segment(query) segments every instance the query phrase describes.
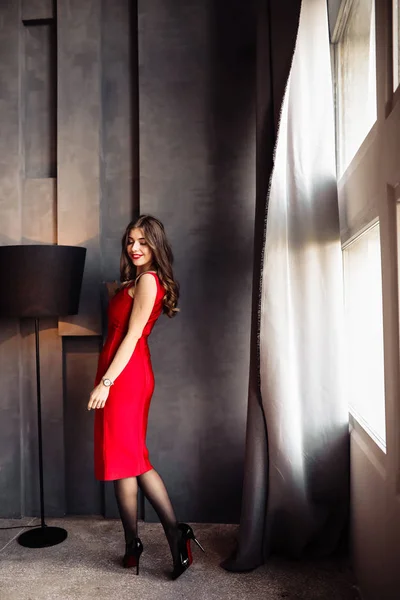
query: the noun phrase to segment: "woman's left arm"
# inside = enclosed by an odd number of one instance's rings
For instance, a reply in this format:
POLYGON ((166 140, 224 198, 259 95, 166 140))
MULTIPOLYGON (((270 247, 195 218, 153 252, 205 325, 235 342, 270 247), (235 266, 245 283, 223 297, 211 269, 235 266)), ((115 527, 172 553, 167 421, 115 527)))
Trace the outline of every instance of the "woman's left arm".
MULTIPOLYGON (((135 291, 135 295, 132 310, 129 321, 128 330, 119 347, 112 361, 103 377, 111 379, 113 382, 119 376, 128 363, 135 349, 137 342, 141 336, 153 309, 157 293, 157 285, 154 276, 150 274, 143 274, 138 281, 135 291)), ((88 410, 95 408, 103 408, 108 397, 110 387, 105 386, 101 381, 93 390, 90 395, 90 399, 88 405, 88 410)))

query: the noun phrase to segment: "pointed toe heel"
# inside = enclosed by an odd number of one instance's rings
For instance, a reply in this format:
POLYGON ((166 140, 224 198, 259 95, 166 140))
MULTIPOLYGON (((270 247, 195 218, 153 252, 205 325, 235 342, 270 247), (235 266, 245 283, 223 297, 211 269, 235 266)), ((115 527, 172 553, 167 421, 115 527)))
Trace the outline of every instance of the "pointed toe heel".
POLYGON ((195 536, 192 527, 185 523, 178 523, 178 529, 181 535, 178 543, 180 559, 179 563, 175 563, 173 571, 171 575, 172 579, 175 579, 180 576, 183 572, 189 568, 193 561, 193 558, 190 544, 190 540, 193 540, 204 553, 205 551, 201 544, 195 536))

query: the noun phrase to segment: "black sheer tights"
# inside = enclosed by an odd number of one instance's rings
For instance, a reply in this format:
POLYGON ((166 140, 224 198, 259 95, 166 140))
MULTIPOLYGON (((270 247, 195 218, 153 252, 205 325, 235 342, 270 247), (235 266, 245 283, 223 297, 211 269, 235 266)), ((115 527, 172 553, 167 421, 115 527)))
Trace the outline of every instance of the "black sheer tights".
POLYGON ((124 530, 126 544, 131 542, 134 538, 138 536, 137 519, 137 500, 138 484, 156 512, 164 529, 171 551, 174 563, 179 561, 178 542, 179 531, 177 527, 178 523, 169 497, 163 480, 156 470, 152 469, 136 477, 130 477, 122 479, 114 480, 114 487, 119 511, 124 530))

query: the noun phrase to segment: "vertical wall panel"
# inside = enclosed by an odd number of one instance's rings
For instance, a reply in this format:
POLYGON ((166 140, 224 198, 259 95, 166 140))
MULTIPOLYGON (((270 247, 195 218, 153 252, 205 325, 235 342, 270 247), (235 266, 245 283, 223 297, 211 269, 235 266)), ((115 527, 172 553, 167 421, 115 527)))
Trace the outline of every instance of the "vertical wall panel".
POLYGON ((103 511, 101 483, 96 481, 94 477, 93 456, 93 429, 94 411, 88 411, 87 406, 89 395, 93 387, 100 346, 99 339, 92 337, 84 337, 78 338, 64 337, 64 346, 65 413, 64 417, 66 458, 66 483, 67 513, 72 514, 99 514, 103 511))
MULTIPOLYGON (((171 321, 163 315, 149 339, 156 382, 149 418, 148 445, 151 459, 166 481, 180 519, 220 522, 239 522, 248 384, 254 215, 255 101, 255 17, 252 3, 191 1, 185 2, 139 0, 140 209, 142 213, 152 213, 164 222, 176 258, 175 274, 181 285, 180 314, 171 321)), ((157 519, 150 506, 146 505, 146 518, 157 519)))
POLYGON ((100 61, 101 33, 101 3, 97 0, 57 0, 58 63, 58 143, 57 147, 58 165, 57 195, 58 209, 58 240, 59 244, 85 246, 87 251, 79 314, 59 321, 60 335, 100 335, 101 331, 99 286, 102 279, 100 245, 100 217, 99 212, 101 191, 100 186, 101 70, 100 61))
POLYGON ((22 194, 22 244, 43 243, 52 244, 57 242, 56 219, 56 180, 52 178, 39 179, 27 179, 23 181, 22 194))
POLYGON ((20 57, 19 50, 20 28, 18 3, 0 3, 0 119, 1 125, 0 148, 0 186, 1 209, 0 232, 2 245, 9 243, 19 243, 21 235, 20 210, 20 186, 19 171, 20 167, 19 110, 20 57))
POLYGON ((25 177, 43 178, 56 176, 56 79, 55 62, 56 58, 55 29, 55 23, 45 23, 47 24, 25 26, 24 31, 25 53, 25 69, 23 83, 25 114, 24 124, 25 166, 25 177))
POLYGON ((62 347, 62 339, 58 334, 57 319, 51 318, 41 319, 40 328, 41 357, 42 390, 43 436, 44 468, 46 476, 45 488, 46 496, 46 509, 48 515, 62 515, 66 513, 65 496, 65 470, 63 394, 62 347))
MULTIPOLYGON (((19 51, 20 25, 19 2, 0 2, 0 121, 1 125, 0 150, 0 245, 19 244, 21 237, 20 198, 20 184, 19 99, 20 56, 19 51)), ((21 514, 20 437, 20 358, 19 325, 17 320, 0 319, 0 364, 1 368, 0 427, 0 509, 2 517, 17 517, 21 514)))
POLYGON ((20 470, 21 453, 20 448, 20 399, 19 358, 20 348, 18 328, 18 321, 1 319, 0 324, 0 355, 2 392, 0 403, 0 509, 2 517, 13 518, 21 516, 21 502, 22 494, 20 470))
POLYGON ((54 0, 21 0, 22 20, 31 20, 46 19, 50 19, 54 17, 54 0))

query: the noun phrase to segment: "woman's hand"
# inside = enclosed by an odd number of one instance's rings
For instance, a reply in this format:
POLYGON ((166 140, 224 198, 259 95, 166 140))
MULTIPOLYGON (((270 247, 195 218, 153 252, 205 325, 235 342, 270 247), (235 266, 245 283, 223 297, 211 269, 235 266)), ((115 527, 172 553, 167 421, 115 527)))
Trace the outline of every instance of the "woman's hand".
POLYGON ((88 410, 99 408, 104 408, 106 402, 108 398, 110 388, 106 386, 101 382, 91 391, 90 398, 88 405, 88 410))

